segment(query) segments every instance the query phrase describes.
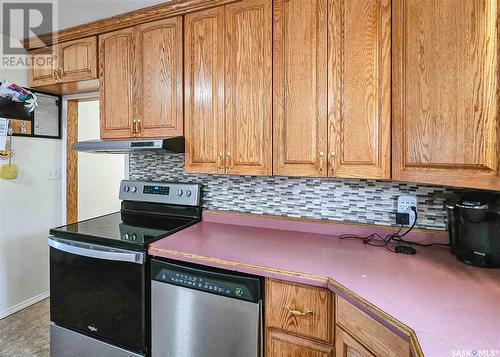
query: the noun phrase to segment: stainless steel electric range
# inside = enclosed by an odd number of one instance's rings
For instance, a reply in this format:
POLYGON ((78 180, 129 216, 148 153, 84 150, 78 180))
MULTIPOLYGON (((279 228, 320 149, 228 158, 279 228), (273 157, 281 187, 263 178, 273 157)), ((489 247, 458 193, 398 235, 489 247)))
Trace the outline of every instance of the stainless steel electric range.
POLYGON ((195 184, 122 181, 120 188, 121 211, 92 219, 52 229, 48 243, 50 247, 50 316, 51 320, 50 335, 51 357, 72 356, 148 356, 150 349, 150 313, 149 309, 150 293, 150 276, 147 249, 150 243, 192 225, 201 219, 201 185, 195 184))

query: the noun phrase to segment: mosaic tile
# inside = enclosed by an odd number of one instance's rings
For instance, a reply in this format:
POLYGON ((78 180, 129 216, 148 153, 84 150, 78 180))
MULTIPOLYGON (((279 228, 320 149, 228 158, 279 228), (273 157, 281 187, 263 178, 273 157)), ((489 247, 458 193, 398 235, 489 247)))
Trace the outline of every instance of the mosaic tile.
POLYGON ((286 177, 265 177, 195 174, 185 174, 184 169, 184 154, 144 153, 130 154, 129 165, 130 178, 138 180, 165 181, 184 181, 204 184, 203 205, 206 209, 236 211, 248 213, 296 217, 385 225, 395 225, 395 214, 398 196, 406 194, 416 195, 418 200, 418 218, 416 227, 426 229, 447 230, 446 210, 444 208, 444 196, 447 194, 467 191, 463 189, 390 181, 343 179, 329 179, 286 177))

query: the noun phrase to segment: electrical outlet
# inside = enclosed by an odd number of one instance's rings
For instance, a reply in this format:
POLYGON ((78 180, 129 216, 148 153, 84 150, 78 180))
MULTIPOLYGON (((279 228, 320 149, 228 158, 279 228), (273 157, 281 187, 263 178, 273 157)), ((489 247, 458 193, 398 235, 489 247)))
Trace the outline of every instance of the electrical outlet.
POLYGON ((397 212, 400 213, 408 213, 409 215, 409 221, 408 226, 410 226, 411 227, 414 223, 416 219, 416 213, 410 208, 414 206, 416 211, 417 209, 417 200, 416 196, 404 195, 398 197, 397 212))

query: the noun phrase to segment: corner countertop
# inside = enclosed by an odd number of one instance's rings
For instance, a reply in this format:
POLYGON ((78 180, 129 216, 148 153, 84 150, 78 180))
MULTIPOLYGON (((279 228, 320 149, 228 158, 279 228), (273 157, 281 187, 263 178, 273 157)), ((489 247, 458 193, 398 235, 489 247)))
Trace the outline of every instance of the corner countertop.
MULTIPOLYGON (((418 340, 417 347, 423 355, 434 357, 461 355, 465 351, 491 351, 500 357, 500 270, 471 267, 456 260, 447 247, 416 247, 418 254, 411 256, 392 253, 384 248, 365 245, 359 240, 341 240, 337 237, 344 232, 365 235, 372 233, 387 234, 389 228, 285 219, 272 217, 205 211, 201 222, 152 244, 149 249, 150 255, 163 257, 329 288, 334 291, 356 300, 369 309, 374 315, 389 319, 397 327, 407 329, 410 338, 418 340)), ((442 241, 447 238, 443 233, 416 231, 406 239, 418 241, 442 241)))

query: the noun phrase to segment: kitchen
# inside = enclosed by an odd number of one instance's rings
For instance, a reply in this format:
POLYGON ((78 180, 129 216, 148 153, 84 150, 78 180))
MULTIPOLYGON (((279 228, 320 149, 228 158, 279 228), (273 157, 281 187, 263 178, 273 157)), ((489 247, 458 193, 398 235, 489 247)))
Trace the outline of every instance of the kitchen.
MULTIPOLYGON (((30 67, 26 89, 61 96, 63 124, 62 146, 64 220, 46 227, 47 265, 50 296, 43 323, 53 356, 500 356, 500 29, 499 0, 174 0, 136 8, 22 41, 31 59, 50 59, 51 66, 30 67), (126 172, 115 189, 121 209, 89 219, 79 220, 76 166, 79 153, 98 155, 126 155, 126 172), (79 102, 98 99, 100 136, 88 141, 78 141, 79 102)), ((0 319, 0 345, 19 338, 4 321, 32 307, 0 319)))

